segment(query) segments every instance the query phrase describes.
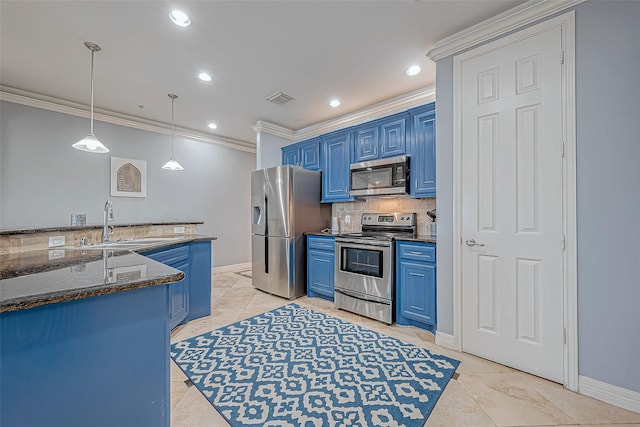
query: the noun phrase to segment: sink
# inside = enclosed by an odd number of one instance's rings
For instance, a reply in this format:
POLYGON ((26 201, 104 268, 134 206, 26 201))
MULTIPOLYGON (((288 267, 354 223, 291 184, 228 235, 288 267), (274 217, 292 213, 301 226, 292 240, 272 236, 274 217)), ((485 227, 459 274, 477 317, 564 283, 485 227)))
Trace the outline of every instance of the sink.
POLYGON ((138 243, 143 244, 156 243, 181 240, 184 238, 182 237, 147 237, 145 238, 129 239, 114 241, 116 242, 108 242, 111 243, 138 243))
POLYGON ((120 249, 124 250, 137 248, 158 243, 164 243, 174 241, 182 240, 184 237, 148 237, 144 238, 130 239, 107 242, 100 242, 92 244, 80 246, 68 246, 63 249, 82 249, 86 250, 95 249, 120 249))

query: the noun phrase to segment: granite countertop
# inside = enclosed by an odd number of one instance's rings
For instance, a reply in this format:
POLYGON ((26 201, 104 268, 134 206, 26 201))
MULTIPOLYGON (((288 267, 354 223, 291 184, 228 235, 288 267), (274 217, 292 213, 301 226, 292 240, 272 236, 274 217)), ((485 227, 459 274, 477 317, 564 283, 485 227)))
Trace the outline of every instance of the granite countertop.
POLYGON ((428 243, 436 243, 436 237, 431 235, 421 235, 419 234, 413 237, 402 237, 394 239, 397 241, 412 241, 428 243))
MULTIPOLYGON (((57 226, 33 228, 29 227, 10 229, 0 229, 0 235, 31 234, 46 232, 55 232, 99 229, 103 228, 103 224, 93 224, 95 225, 73 226, 57 226)), ((169 222, 159 222, 137 223, 126 223, 122 224, 114 223, 109 223, 109 227, 128 227, 151 226, 188 225, 199 225, 205 223, 201 221, 173 221, 169 222)))
MULTIPOLYGON (((423 235, 419 234, 412 237, 397 237, 393 240, 400 241, 412 241, 428 243, 436 243, 436 237, 429 235, 423 235)), ((319 232, 306 232, 303 234, 307 235, 328 236, 336 237, 337 235, 329 233, 319 232)))
POLYGON ((65 248, 55 248, 0 256, 0 313, 25 309, 50 304, 180 281, 185 277, 183 272, 150 259, 137 253, 188 242, 217 240, 217 237, 201 235, 185 235, 175 239, 136 246, 135 249, 97 249, 90 246, 75 249, 65 248))
POLYGON ((323 232, 320 231, 316 232, 305 232, 302 234, 307 235, 326 236, 334 237, 338 234, 333 234, 330 232, 323 232))

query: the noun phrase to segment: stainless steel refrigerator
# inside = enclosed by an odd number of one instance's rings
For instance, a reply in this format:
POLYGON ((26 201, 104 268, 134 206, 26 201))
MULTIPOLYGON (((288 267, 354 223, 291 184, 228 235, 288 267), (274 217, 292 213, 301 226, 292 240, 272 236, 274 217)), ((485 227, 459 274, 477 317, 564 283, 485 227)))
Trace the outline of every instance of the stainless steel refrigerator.
POLYGON ((288 165, 253 171, 251 178, 252 240, 252 279, 254 287, 269 293, 292 299, 306 294, 306 252, 304 231, 319 231, 329 225, 331 214, 331 204, 321 204, 321 173, 317 171, 309 171, 297 166, 288 165))

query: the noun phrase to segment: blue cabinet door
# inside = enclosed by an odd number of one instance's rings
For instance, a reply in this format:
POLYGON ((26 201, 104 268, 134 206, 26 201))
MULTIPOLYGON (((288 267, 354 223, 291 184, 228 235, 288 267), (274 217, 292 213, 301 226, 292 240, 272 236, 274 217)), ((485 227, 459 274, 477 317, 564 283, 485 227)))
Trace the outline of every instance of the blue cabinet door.
POLYGON ((379 127, 376 123, 375 125, 369 125, 358 128, 355 131, 354 156, 354 162, 357 163, 377 159, 379 156, 378 150, 379 142, 379 127))
POLYGON ((395 116, 389 120, 383 120, 380 126, 380 158, 396 156, 405 154, 406 152, 407 121, 409 117, 406 113, 400 116, 401 117, 395 116))
POLYGON ((178 269, 185 273, 185 277, 182 281, 170 284, 168 288, 169 292, 168 296, 170 309, 170 316, 169 318, 170 330, 174 329, 179 324, 186 319, 189 312, 189 262, 185 260, 182 264, 171 266, 178 269))
POLYGON ((198 241, 189 243, 189 293, 188 314, 186 320, 189 321, 211 315, 211 287, 212 257, 212 245, 211 241, 198 241))
POLYGON ((411 111, 412 126, 411 147, 411 178, 412 180, 410 193, 412 197, 436 197, 436 172, 435 149, 435 104, 432 103, 411 111))
POLYGON ((407 113, 402 113, 391 116, 368 123, 355 129, 354 152, 354 161, 356 163, 405 154, 406 152, 407 123, 409 116, 407 113))
POLYGON ((320 138, 316 138, 308 141, 303 142, 299 144, 299 148, 300 164, 304 169, 313 170, 320 170, 320 138))
POLYGON ((334 297, 334 253, 323 251, 309 250, 308 255, 308 270, 307 293, 309 297, 321 297, 333 301, 334 297))
POLYGON ((400 281, 401 283, 399 292, 400 304, 400 316, 426 324, 431 325, 435 325, 435 295, 436 269, 434 264, 422 264, 406 261, 400 261, 400 281))
POLYGON ((334 299, 334 276, 335 254, 335 239, 331 236, 307 236, 307 295, 310 297, 318 297, 333 301, 334 299))
POLYGON ((435 261, 436 249, 434 244, 428 243, 398 241, 396 249, 396 268, 397 284, 396 288, 397 296, 396 306, 397 314, 396 318, 398 325, 411 325, 435 332, 436 328, 436 266, 435 261))
POLYGON ((355 199, 349 196, 350 178, 350 173, 349 169, 352 140, 352 132, 339 132, 328 136, 323 139, 322 145, 323 149, 322 164, 322 202, 330 202, 351 201, 355 199))
POLYGON ((299 148, 298 144, 294 144, 282 148, 282 165, 299 165, 299 148))
POLYGON ((170 330, 174 329, 177 325, 186 320, 189 310, 189 281, 190 277, 189 266, 189 243, 178 245, 145 252, 141 252, 142 255, 164 264, 180 270, 185 273, 185 277, 182 281, 173 283, 167 286, 167 303, 170 309, 169 318, 169 324, 170 330))

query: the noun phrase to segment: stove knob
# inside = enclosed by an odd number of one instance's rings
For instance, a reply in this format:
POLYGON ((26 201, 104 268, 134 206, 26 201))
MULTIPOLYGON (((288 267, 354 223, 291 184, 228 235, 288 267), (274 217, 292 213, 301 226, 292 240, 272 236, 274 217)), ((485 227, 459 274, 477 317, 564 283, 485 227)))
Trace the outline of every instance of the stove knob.
POLYGON ((406 218, 402 217, 401 216, 400 220, 404 220, 406 218))

